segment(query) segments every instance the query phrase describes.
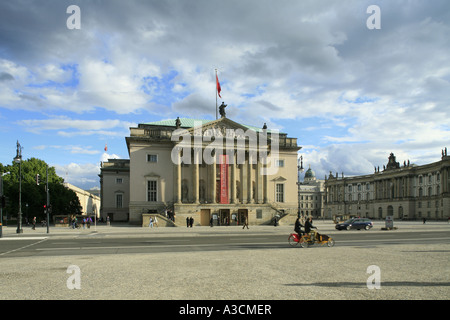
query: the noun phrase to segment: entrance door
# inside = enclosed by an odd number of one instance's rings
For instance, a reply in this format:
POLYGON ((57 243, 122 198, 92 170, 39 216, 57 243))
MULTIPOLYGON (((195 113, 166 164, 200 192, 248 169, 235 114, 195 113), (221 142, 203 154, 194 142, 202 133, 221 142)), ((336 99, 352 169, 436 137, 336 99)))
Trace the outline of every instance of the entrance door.
POLYGON ((201 226, 208 226, 210 223, 211 214, 210 213, 211 210, 209 209, 201 209, 200 216, 200 222, 201 226))
POLYGON ((220 225, 229 225, 231 221, 229 220, 231 219, 230 214, 230 209, 220 209, 219 213, 220 225))

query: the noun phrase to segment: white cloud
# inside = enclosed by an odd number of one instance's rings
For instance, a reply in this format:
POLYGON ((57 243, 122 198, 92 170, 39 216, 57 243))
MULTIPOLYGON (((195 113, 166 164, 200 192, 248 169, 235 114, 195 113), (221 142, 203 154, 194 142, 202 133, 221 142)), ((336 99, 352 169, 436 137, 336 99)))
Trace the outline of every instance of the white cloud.
MULTIPOLYGON (((15 118, 16 129, 37 133, 53 132, 63 138, 72 139, 89 136, 94 139, 126 136, 134 123, 123 120, 124 116, 135 115, 137 122, 149 121, 146 117, 168 118, 174 116, 215 117, 215 88, 214 69, 218 68, 223 98, 218 101, 228 104, 227 115, 235 121, 259 126, 265 122, 272 127, 286 127, 286 120, 306 123, 305 119, 312 119, 306 127, 290 126, 287 133, 304 141, 302 135, 308 135, 308 144, 318 147, 302 150, 322 172, 333 170, 364 173, 372 165, 382 165, 391 151, 412 159, 430 160, 450 141, 449 117, 450 83, 449 2, 436 0, 431 4, 418 1, 400 2, 382 2, 382 30, 368 30, 366 25, 368 1, 288 1, 281 3, 269 1, 198 1, 188 4, 183 1, 160 2, 110 1, 106 7, 99 3, 86 3, 82 9, 82 29, 73 33, 59 24, 57 5, 29 3, 26 11, 20 3, 2 3, 0 7, 2 50, 0 57, 0 108, 11 110, 31 110, 46 118, 15 118), (107 112, 108 116, 90 120, 75 119, 100 110, 107 112), (345 149, 355 157, 345 156, 345 149)), ((92 150, 78 150, 96 155, 92 150)), ((71 142, 74 147, 81 143, 71 142)))
POLYGON ((119 155, 115 154, 109 154, 106 152, 104 152, 101 157, 101 162, 106 162, 110 159, 120 159, 121 157, 119 155))
POLYGON ((63 136, 88 135, 116 136, 119 134, 123 136, 131 126, 136 126, 136 124, 131 122, 118 120, 119 119, 93 120, 87 120, 71 119, 66 116, 57 117, 48 119, 25 119, 17 121, 18 124, 28 131, 37 134, 46 131, 57 131, 59 135, 63 136), (118 128, 121 131, 117 131, 118 128))
POLYGON ((68 145, 67 145, 37 145, 32 148, 36 150, 55 149, 63 150, 67 151, 72 154, 84 154, 93 155, 98 154, 101 152, 98 150, 93 150, 91 146, 68 145))
POLYGON ((98 164, 84 164, 70 163, 65 165, 54 165, 57 175, 63 177, 65 182, 68 182, 76 186, 83 188, 87 185, 92 185, 99 184, 99 179, 98 175, 100 172, 100 168, 98 164))

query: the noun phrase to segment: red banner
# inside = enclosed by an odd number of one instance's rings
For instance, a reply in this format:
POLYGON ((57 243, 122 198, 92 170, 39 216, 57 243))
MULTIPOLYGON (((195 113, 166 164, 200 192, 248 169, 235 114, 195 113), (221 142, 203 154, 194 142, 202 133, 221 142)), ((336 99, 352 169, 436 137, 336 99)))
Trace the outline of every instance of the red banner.
POLYGON ((220 203, 223 204, 228 204, 228 156, 226 155, 220 155, 220 203))

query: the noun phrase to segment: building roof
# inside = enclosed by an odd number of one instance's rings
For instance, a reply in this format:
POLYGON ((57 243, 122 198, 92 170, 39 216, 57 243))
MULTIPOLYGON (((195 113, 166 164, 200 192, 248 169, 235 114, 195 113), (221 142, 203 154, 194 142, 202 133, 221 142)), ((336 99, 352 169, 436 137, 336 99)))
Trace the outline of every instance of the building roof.
MULTIPOLYGON (((196 119, 186 118, 178 118, 180 119, 181 127, 189 127, 189 128, 193 127, 197 124, 201 123, 203 125, 213 120, 196 119)), ((166 126, 171 126, 175 127, 175 119, 165 119, 167 120, 153 121, 155 122, 143 123, 147 125, 166 126)))
POLYGON ((315 172, 311 169, 311 167, 309 167, 309 168, 306 172, 305 174, 305 178, 315 178, 316 176, 315 172))
MULTIPOLYGON (((198 119, 184 118, 179 118, 180 122, 180 127, 185 128, 192 128, 196 126, 201 124, 202 126, 210 122, 217 121, 215 120, 198 119)), ((145 125, 164 126, 168 126, 175 127, 175 119, 165 119, 167 120, 153 121, 155 122, 142 123, 145 125)), ((243 126, 249 129, 253 130, 257 132, 261 131, 263 129, 261 126, 261 128, 254 126, 244 124, 240 124, 243 126)), ((266 131, 270 132, 270 128, 266 131)))

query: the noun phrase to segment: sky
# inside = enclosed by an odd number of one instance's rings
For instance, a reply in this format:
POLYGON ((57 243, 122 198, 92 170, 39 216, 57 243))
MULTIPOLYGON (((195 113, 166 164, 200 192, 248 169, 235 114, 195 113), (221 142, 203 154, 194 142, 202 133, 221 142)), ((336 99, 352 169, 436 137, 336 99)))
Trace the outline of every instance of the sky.
POLYGON ((0 0, 0 164, 11 164, 16 152, 16 141, 21 142, 23 159, 35 157, 47 161, 65 181, 86 189, 99 187, 100 162, 112 158, 129 158, 125 140, 130 128, 142 123, 180 117, 215 119, 216 97, 215 68, 222 88, 220 102, 227 104, 227 117, 239 123, 277 129, 297 138, 305 169, 311 166, 320 180, 333 171, 348 176, 374 173, 374 168, 386 164, 392 151, 400 163, 407 161, 419 165, 439 161, 442 149, 450 146, 450 5, 449 0, 409 1, 344 0, 340 1, 260 0, 228 0, 82 1, 70 0, 12 1, 0 0), (72 5, 78 6, 79 12, 67 9, 72 5), (380 11, 367 10, 375 4, 380 11))

